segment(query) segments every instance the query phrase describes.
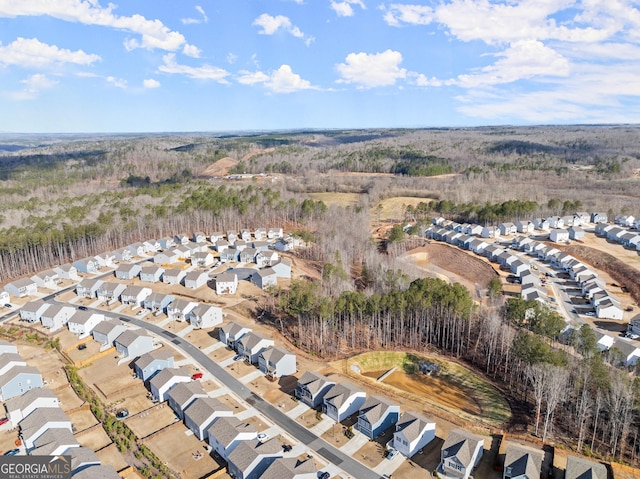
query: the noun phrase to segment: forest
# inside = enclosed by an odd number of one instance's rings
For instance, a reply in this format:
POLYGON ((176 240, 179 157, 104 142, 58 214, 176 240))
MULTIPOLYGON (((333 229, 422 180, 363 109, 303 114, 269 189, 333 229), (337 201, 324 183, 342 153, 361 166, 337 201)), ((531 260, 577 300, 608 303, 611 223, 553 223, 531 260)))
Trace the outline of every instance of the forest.
MULTIPOLYGON (((634 372, 621 368, 618 352, 599 353, 592 330, 585 327, 570 337, 561 334, 561 319, 545 307, 495 295, 488 304, 478 305, 464 287, 427 277, 398 260, 403 247, 382 249, 371 237, 381 200, 400 196, 420 198, 392 222, 427 222, 436 215, 486 224, 582 210, 634 215, 640 195, 640 127, 622 126, 506 127, 455 129, 271 132, 237 135, 196 134, 14 137, 0 134, 0 280, 4 281, 149 238, 192 232, 281 226, 313 241, 295 253, 318 269, 322 281, 295 281, 285 290, 276 290, 260 305, 267 319, 298 347, 323 359, 341 358, 368 349, 432 350, 454 357, 481 371, 501 389, 517 413, 507 430, 531 433, 545 441, 551 438, 576 451, 638 465, 640 386, 634 372), (207 172, 227 160, 227 173, 242 172, 265 176, 237 182, 207 172), (356 204, 330 204, 312 197, 316 193, 354 194, 356 204)), ((396 243, 402 244, 408 236, 402 228, 392 228, 396 243)))

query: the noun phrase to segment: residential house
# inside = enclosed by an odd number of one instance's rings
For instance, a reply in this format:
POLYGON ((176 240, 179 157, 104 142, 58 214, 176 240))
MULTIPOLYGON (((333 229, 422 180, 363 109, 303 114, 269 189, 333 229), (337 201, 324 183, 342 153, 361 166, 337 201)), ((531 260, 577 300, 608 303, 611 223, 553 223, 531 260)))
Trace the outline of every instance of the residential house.
POLYGON ((516 225, 510 222, 499 223, 498 227, 500 231, 500 235, 502 236, 506 236, 513 235, 517 233, 517 229, 516 225))
POLYGON ((550 233, 549 237, 550 241, 557 243, 562 242, 567 242, 569 239, 569 233, 567 230, 563 229, 555 229, 550 232, 550 233))
POLYGON ((96 294, 100 300, 105 301, 110 304, 116 301, 120 300, 122 294, 127 287, 125 284, 120 283, 102 282, 102 281, 97 285, 96 294))
POLYGON ((184 418, 184 411, 190 404, 198 398, 204 398, 208 397, 200 381, 177 382, 168 390, 164 396, 169 406, 181 420, 184 418))
POLYGON ((192 381, 191 377, 192 375, 188 367, 182 367, 180 368, 165 368, 155 374, 149 381, 149 388, 154 401, 161 402, 165 402, 167 393, 178 383, 186 383, 192 381))
POLYGON ((10 302, 10 294, 6 291, 0 291, 0 304, 5 304, 10 302))
POLYGON ((163 283, 168 284, 178 285, 182 283, 187 274, 186 271, 179 268, 170 269, 165 271, 163 277, 163 283))
POLYGON ((165 237, 158 240, 158 244, 159 243, 162 250, 165 250, 170 249, 176 246, 176 244, 173 238, 169 237, 165 237))
POLYGON ((36 299, 38 300, 31 301, 25 304, 20 310, 20 316, 21 320, 26 321, 32 323, 40 322, 42 315, 51 305, 50 303, 47 303, 40 299, 36 299))
POLYGON ((547 231, 550 229, 550 225, 548 220, 544 218, 534 218, 533 222, 535 229, 537 229, 543 231, 547 231))
POLYGON ((223 252, 230 247, 230 243, 224 239, 220 239, 215 242, 215 249, 218 253, 222 253, 223 252))
POLYGON ((484 442, 482 438, 462 430, 458 429, 449 432, 448 436, 441 448, 441 462, 438 469, 449 475, 463 479, 468 479, 483 455, 484 442))
POLYGON ((636 232, 628 232, 621 237, 622 243, 625 247, 636 250, 640 242, 640 235, 636 232))
POLYGON ((26 361, 17 353, 6 353, 4 354, 0 354, 0 376, 5 374, 14 367, 19 366, 27 366, 26 361))
POLYGON ((633 226, 635 221, 635 217, 631 215, 621 215, 615 217, 614 222, 620 226, 625 227, 631 227, 633 226))
POLYGON ((524 220, 520 220, 516 222, 516 226, 517 232, 525 234, 531 234, 535 231, 535 226, 533 222, 532 221, 524 220))
POLYGON ((148 335, 147 331, 143 329, 128 329, 120 334, 115 340, 114 344, 118 353, 124 358, 128 357, 135 358, 153 350, 154 348, 154 341, 152 336, 148 335))
POLYGON ((199 303, 184 299, 180 298, 176 299, 167 306, 167 314, 170 319, 178 321, 187 321, 189 312, 199 305, 199 303))
POLYGON ((154 314, 166 313, 169 305, 175 300, 174 296, 170 294, 158 293, 152 293, 144 299, 143 307, 149 310, 154 314))
POLYGON ((483 227, 481 225, 475 224, 471 224, 473 225, 469 225, 464 233, 467 234, 476 236, 480 236, 481 235, 483 231, 483 227))
POLYGON ((600 223, 597 223, 594 229, 595 234, 599 236, 607 236, 608 231, 615 227, 614 226, 608 223, 604 222, 600 223))
POLYGON ((222 263, 239 262, 240 252, 235 246, 227 248, 221 252, 219 258, 222 263))
POLYGON ((54 456, 65 454, 69 450, 75 448, 80 447, 71 430, 64 428, 52 428, 47 430, 34 441, 34 449, 30 450, 30 455, 35 456, 39 455, 54 456))
POLYGON ((97 269, 104 268, 114 268, 114 262, 115 258, 114 254, 109 252, 105 252, 97 255, 94 258, 97 263, 97 269))
POLYGON ((258 252, 255 248, 246 248, 240 252, 239 261, 243 263, 250 263, 254 262, 255 259, 258 252))
POLYGON ((579 226, 575 224, 575 217, 572 215, 565 215, 567 216, 563 216, 562 219, 564 224, 564 228, 566 228, 576 225, 574 226, 579 226))
POLYGON ((260 269, 251 275, 251 282, 261 289, 264 290, 270 287, 277 286, 277 275, 275 271, 270 267, 265 267, 267 268, 260 269))
POLYGON ((150 379, 158 372, 164 369, 174 367, 174 353, 172 349, 167 347, 162 347, 143 354, 136 360, 133 365, 137 377, 143 381, 146 381, 150 379))
POLYGON ((105 464, 101 464, 86 468, 81 470, 73 475, 73 479, 121 479, 121 477, 112 465, 105 464))
POLYGON ((280 442, 277 438, 273 438, 263 443, 257 440, 245 441, 240 442, 228 456, 228 471, 230 475, 236 479, 259 479, 270 465, 277 459, 283 457, 282 447, 280 442))
POLYGON ((518 250, 523 251, 524 251, 527 245, 532 243, 533 241, 530 237, 521 235, 514 237, 512 241, 512 247, 518 250))
POLYGON ((191 257, 191 261, 192 265, 199 267, 205 268, 210 266, 214 264, 214 258, 212 252, 195 252, 191 257))
POLYGON ((169 265, 178 263, 180 259, 180 254, 173 249, 168 249, 153 256, 153 260, 154 264, 159 265, 169 265))
POLYGON ((358 389, 352 384, 344 382, 340 384, 335 384, 328 390, 324 396, 323 405, 323 412, 336 422, 340 422, 359 411, 366 399, 366 393, 358 389))
POLYGON ((206 329, 214 327, 222 323, 223 317, 222 308, 208 304, 200 304, 188 313, 188 319, 191 325, 196 329, 206 329))
POLYGON ((140 272, 140 280, 146 282, 155 283, 160 282, 165 271, 165 269, 155 264, 150 265, 141 267, 140 272))
POLYGON ((63 280, 80 281, 78 274, 77 268, 70 263, 55 267, 53 270, 58 276, 59 280, 63 280))
POLYGON ((535 273, 530 270, 525 270, 520 276, 520 282, 522 286, 522 289, 532 286, 540 288, 541 282, 539 274, 535 273))
POLYGON ((126 247, 132 257, 143 257, 145 254, 145 248, 142 242, 136 242, 126 247))
POLYGON ((251 233, 248 229, 244 229, 240 231, 240 238, 244 241, 248 243, 249 242, 252 240, 251 233))
POLYGON ((562 217, 558 216, 551 216, 546 219, 549 223, 550 228, 561 229, 565 228, 564 220, 562 217))
POLYGON ((80 281, 76 286, 76 292, 77 296, 92 299, 97 297, 97 292, 100 287, 103 283, 103 281, 99 279, 89 278, 85 278, 80 281))
POLYGON ((276 278, 291 279, 291 260, 288 258, 280 258, 279 260, 271 265, 271 269, 276 272, 276 278))
POLYGON ((608 223, 608 216, 606 213, 598 212, 592 212, 590 216, 590 222, 595 224, 600 223, 608 223))
POLYGON ((511 263, 510 268, 512 273, 517 276, 521 276, 526 271, 530 270, 530 266, 519 259, 517 259, 511 263))
POLYGON ((14 344, 6 340, 0 339, 0 354, 4 354, 8 353, 12 354, 16 354, 18 353, 17 346, 14 344))
POLYGON ((623 310, 618 302, 613 301, 611 296, 605 300, 600 302, 595 306, 597 318, 605 319, 622 320, 623 318, 623 310))
POLYGON ((574 240, 582 240, 585 236, 585 230, 578 226, 573 226, 568 229, 568 233, 569 239, 574 240))
POLYGON ((640 318, 635 318, 630 321, 628 326, 627 329, 627 333, 630 334, 635 334, 640 336, 640 318))
POLYGON ((173 240, 175 245, 186 245, 189 241, 189 237, 184 234, 179 234, 174 236, 173 240))
POLYGON ((583 212, 578 212, 574 213, 574 225, 579 226, 579 225, 583 225, 590 222, 591 218, 591 215, 587 212, 581 211, 583 212))
POLYGON ((293 242, 291 239, 280 238, 273 244, 273 248, 278 251, 285 252, 293 250, 294 247, 293 242))
POLYGON ((539 479, 541 476, 541 469, 543 457, 543 451, 535 450, 514 444, 511 444, 507 447, 503 472, 503 479, 539 479))
POLYGON ((38 273, 30 278, 33 280, 39 288, 56 289, 58 285, 59 277, 58 273, 53 270, 49 270, 38 273))
POLYGON ((218 274, 214 280, 216 292, 218 295, 227 294, 235 294, 238 286, 238 278, 236 274, 231 272, 223 272, 225 273, 218 274))
POLYGON ((605 351, 610 349, 614 345, 615 341, 614 337, 606 334, 600 333, 596 333, 596 345, 600 351, 605 351))
POLYGON ((295 374, 297 370, 296 357, 295 355, 275 346, 271 346, 263 350, 258 357, 258 367, 267 377, 275 379, 283 376, 295 374))
POLYGON ((546 303, 547 299, 546 292, 539 287, 531 285, 532 286, 523 286, 521 290, 521 297, 527 301, 535 300, 541 303, 546 303))
POLYGON ((399 419, 396 424, 393 440, 393 446, 399 453, 408 458, 412 456, 422 449, 435 438, 435 429, 436 425, 434 421, 429 420, 422 416, 411 412, 405 412, 399 419))
POLYGON ((499 238, 501 233, 499 228, 496 226, 488 226, 483 228, 481 235, 482 238, 499 238))
POLYGON ((640 357, 640 349, 636 345, 624 340, 620 339, 615 339, 613 346, 609 349, 610 355, 612 352, 618 355, 618 359, 623 366, 635 366, 638 361, 640 357))
POLYGON ((234 322, 230 322, 220 328, 219 335, 220 341, 235 350, 237 342, 245 335, 253 330, 250 328, 234 322))
POLYGON ((22 297, 34 295, 38 292, 38 287, 36 283, 33 279, 29 278, 22 278, 9 283, 4 286, 4 290, 12 296, 15 297, 22 297))
POLYGON ((236 341, 236 346, 238 354, 242 356, 252 364, 257 364, 259 355, 266 349, 274 346, 274 341, 252 331, 250 331, 243 335, 240 339, 236 341))
POLYGON ((215 232, 211 234, 209 238, 210 242, 215 245, 216 242, 220 240, 224 239, 224 234, 221 232, 215 232))
POLYGON ((225 405, 217 399, 209 397, 197 398, 184 410, 184 420, 185 424, 194 434, 198 439, 207 441, 208 437, 208 430, 216 418, 221 417, 228 417, 233 416, 233 412, 225 405))
POLYGON ((162 248, 160 242, 154 239, 151 239, 146 241, 142 242, 142 244, 144 248, 144 252, 147 253, 155 253, 159 252, 162 248))
POLYGON ((299 399, 310 407, 314 409, 323 404, 325 395, 336 383, 324 376, 312 371, 306 371, 298 381, 294 394, 299 399))
POLYGON ((117 267, 114 273, 116 278, 123 280, 132 280, 139 275, 141 270, 141 265, 135 264, 122 264, 117 267))
POLYGON ((626 229, 619 227, 615 226, 607 230, 606 235, 608 240, 614 241, 619 243, 621 241, 620 239, 627 231, 626 229))
POLYGON ((475 253, 479 255, 481 255, 484 249, 485 248, 490 244, 478 238, 473 238, 469 243, 469 249, 475 253))
POLYGON ((128 285, 126 289, 122 291, 121 298, 121 302, 134 308, 138 307, 142 307, 145 300, 148 296, 152 294, 151 288, 134 285, 128 285))
POLYGON ((258 240, 252 242, 252 248, 256 250, 256 252, 265 251, 266 251, 270 248, 268 248, 269 244, 265 241, 258 241, 258 240))
POLYGON ((112 319, 106 319, 96 325, 93 329, 92 333, 94 341, 100 343, 104 346, 112 346, 117 337, 127 329, 120 321, 112 319))
POLYGON ((90 274, 94 273, 98 273, 98 268, 99 266, 97 258, 91 258, 87 257, 74 262, 73 265, 78 272, 90 274))
POLYGON ((187 246, 180 244, 172 250, 172 252, 178 255, 178 260, 180 261, 184 261, 190 258, 191 254, 191 251, 187 246))
POLYGON ((317 479, 318 475, 314 461, 309 458, 302 460, 296 457, 281 458, 278 458, 269 465, 265 471, 261 474, 260 479, 317 479))
POLYGON ((254 238, 258 241, 263 241, 267 239, 267 232, 266 228, 257 228, 254 232, 254 238))
POLYGON ((61 304, 53 304, 44 311, 41 316, 41 322, 44 327, 50 329, 50 331, 56 331, 66 325, 70 318, 76 311, 74 307, 61 304))
POLYGON ((267 232, 267 239, 273 240, 274 239, 282 238, 284 235, 283 229, 281 228, 270 228, 267 232))
POLYGON ((207 432, 209 445, 226 461, 229 455, 241 441, 250 441, 257 438, 257 431, 254 425, 240 420, 234 416, 223 416, 215 419, 212 423, 207 432))
POLYGON ((31 389, 20 395, 14 397, 6 401, 4 405, 7 414, 6 415, 13 427, 17 427, 20 421, 37 409, 50 408, 59 408, 60 402, 55 392, 50 389, 38 387, 31 389))
POLYGON ((191 271, 186 275, 184 284, 186 288, 192 289, 196 289, 206 285, 208 281, 209 277, 208 273, 203 271, 191 271))
POLYGON ((233 249, 234 247, 238 252, 238 262, 239 260, 239 256, 242 251, 248 247, 247 242, 241 239, 237 239, 234 243, 233 249))
POLYGON ((71 333, 76 334, 82 338, 90 334, 95 326, 105 319, 104 314, 94 311, 77 310, 69 319, 67 323, 68 328, 71 333))
POLYGON ((195 232, 192 237, 192 241, 196 243, 204 243, 208 240, 207 239, 206 235, 202 232, 195 232))
POLYGON ((72 423, 68 417, 61 408, 44 408, 34 410, 19 423, 20 435, 27 451, 34 449, 36 440, 49 429, 64 428, 72 432, 72 423))
POLYGON ((233 244, 238 239, 238 235, 236 231, 233 231, 231 230, 226 232, 226 238, 229 243, 233 244))
POLYGON ((66 455, 70 456, 71 460, 71 473, 73 478, 76 479, 77 475, 78 474, 94 466, 100 466, 100 460, 96 453, 91 448, 82 446, 72 448, 67 451, 66 455))
POLYGON ((374 396, 368 396, 359 411, 358 419, 356 427, 359 431, 370 439, 374 439, 385 432, 386 430, 395 425, 399 418, 400 412, 400 407, 380 397, 374 396))
POLYGON ((568 455, 567 460, 564 479, 607 479, 608 475, 606 466, 600 463, 570 455, 568 455))
POLYGON ((43 382, 41 374, 37 368, 29 366, 15 366, 0 377, 0 400, 5 401, 23 394, 31 389, 43 387, 43 382))
POLYGON ((126 248, 121 248, 123 249, 116 250, 112 253, 116 262, 129 262, 132 260, 132 256, 130 251, 126 248))

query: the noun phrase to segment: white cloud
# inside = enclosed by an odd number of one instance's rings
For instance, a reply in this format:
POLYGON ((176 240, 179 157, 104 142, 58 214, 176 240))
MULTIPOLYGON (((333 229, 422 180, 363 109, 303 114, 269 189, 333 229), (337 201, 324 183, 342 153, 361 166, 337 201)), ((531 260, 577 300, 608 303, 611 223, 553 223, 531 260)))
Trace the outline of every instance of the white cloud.
POLYGON ((337 68, 342 78, 338 81, 341 83, 356 84, 360 88, 370 88, 388 86, 394 85, 397 80, 406 78, 408 72, 399 66, 402 61, 402 56, 399 52, 391 50, 387 50, 381 53, 372 54, 362 53, 352 53, 347 56, 344 63, 338 64, 337 68))
POLYGON ((362 8, 362 9, 366 9, 366 7, 362 0, 348 0, 340 1, 330 0, 330 6, 336 13, 339 16, 349 17, 355 15, 352 5, 356 5, 362 8))
POLYGON ((81 50, 72 51, 67 49, 62 49, 54 45, 50 45, 39 41, 37 38, 27 39, 20 37, 5 47, 0 44, 0 64, 21 66, 27 68, 44 68, 62 65, 69 63, 79 65, 90 65, 101 60, 100 56, 93 54, 88 54, 81 50))
POLYGON ((252 25, 261 27, 261 30, 257 33, 265 35, 273 35, 279 30, 283 30, 298 38, 304 38, 304 33, 297 27, 293 25, 288 17, 280 15, 274 16, 265 13, 262 14, 253 21, 252 25))
POLYGON ((125 47, 130 50, 135 48, 158 49, 169 51, 178 51, 186 42, 184 36, 179 32, 171 30, 159 20, 150 20, 139 14, 128 16, 120 16, 113 14, 116 6, 110 3, 107 7, 102 7, 97 0, 36 0, 22 1, 0 0, 0 17, 35 16, 45 15, 66 21, 112 28, 139 35, 139 39, 125 39, 125 47))
POLYGON ((267 89, 275 93, 291 93, 303 90, 316 89, 309 81, 302 79, 300 75, 294 73, 289 65, 283 64, 276 70, 267 74, 259 71, 255 72, 241 71, 238 80, 239 83, 248 85, 261 84, 267 89))
POLYGON ((181 22, 186 25, 193 24, 197 24, 206 23, 208 22, 208 18, 204 10, 200 5, 196 5, 195 8, 201 15, 201 18, 185 18, 181 19, 181 22))
POLYGON ((232 64, 234 64, 237 60, 238 59, 237 55, 234 54, 230 52, 229 54, 228 52, 226 59, 227 63, 232 64))
POLYGON ((123 89, 127 87, 127 81, 123 79, 112 77, 114 76, 107 76, 105 79, 108 83, 115 87, 123 89))
POLYGON ((154 79, 145 79, 144 78, 143 83, 144 88, 151 89, 159 88, 161 86, 160 82, 154 79))
POLYGON ((230 84, 226 78, 230 74, 226 70, 205 64, 199 67, 192 67, 192 66, 177 64, 174 53, 169 53, 163 56, 163 64, 159 67, 159 71, 166 73, 184 75, 192 79, 205 80, 212 80, 222 84, 230 84))
MULTIPOLYGON (((434 13, 433 9, 431 7, 422 5, 413 5, 391 4, 389 8, 384 15, 384 19, 387 24, 391 26, 399 26, 403 23, 414 25, 428 25, 433 21, 434 13)), ((385 11, 385 7, 381 8, 385 11)))
POLYGON ((193 45, 187 44, 185 44, 183 48, 183 54, 190 57, 195 58, 199 58, 200 56, 200 49, 193 45))

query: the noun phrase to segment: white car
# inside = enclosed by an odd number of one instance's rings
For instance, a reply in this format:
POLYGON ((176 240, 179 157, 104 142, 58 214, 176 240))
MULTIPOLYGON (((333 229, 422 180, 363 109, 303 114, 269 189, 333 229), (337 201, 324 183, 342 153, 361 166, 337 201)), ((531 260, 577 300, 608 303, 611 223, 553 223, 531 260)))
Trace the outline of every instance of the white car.
POLYGON ((587 312, 586 315, 587 316, 591 317, 595 317, 595 312, 587 312))
POLYGON ((267 440, 269 437, 270 436, 266 433, 261 433, 257 435, 257 439, 262 442, 263 441, 267 440))
POLYGON ((394 448, 390 448, 387 455, 387 459, 391 460, 398 454, 398 450, 394 448))

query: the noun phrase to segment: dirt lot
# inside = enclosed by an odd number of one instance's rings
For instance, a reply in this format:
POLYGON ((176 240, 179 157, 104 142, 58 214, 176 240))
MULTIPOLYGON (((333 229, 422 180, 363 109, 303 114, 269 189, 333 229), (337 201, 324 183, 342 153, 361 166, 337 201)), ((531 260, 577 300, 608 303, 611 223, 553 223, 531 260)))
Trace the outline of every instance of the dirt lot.
POLYGON ((69 418, 73 424, 75 431, 82 431, 98 424, 99 422, 90 410, 88 404, 72 411, 68 411, 67 414, 69 418))
POLYGON ((111 440, 107 434, 101 426, 98 426, 76 434, 76 438, 79 443, 83 446, 88 447, 96 451, 97 451, 111 444, 111 440))
POLYGON ((236 414, 247 409, 241 405, 233 396, 227 394, 225 395, 219 396, 215 399, 217 399, 224 404, 236 414))
POLYGON ((143 439, 159 430, 176 422, 176 418, 175 414, 167 404, 163 403, 155 405, 151 408, 129 417, 125 421, 127 425, 134 432, 138 438, 143 439))
POLYGON ((302 425, 308 428, 312 428, 320 422, 316 415, 316 410, 311 410, 306 411, 296 418, 296 421, 302 425))
POLYGON ((81 406, 83 402, 77 395, 71 386, 67 384, 68 385, 58 386, 54 391, 59 400, 61 408, 65 411, 68 411, 77 408, 81 406))
POLYGON ((161 431, 157 434, 143 441, 169 468, 175 471, 185 478, 195 478, 204 477, 213 471, 220 469, 223 466, 219 464, 204 450, 204 443, 192 434, 187 434, 187 430, 182 423, 178 423, 161 431), (195 458, 194 454, 199 454, 195 458))
POLYGON ((103 464, 109 464, 113 466, 117 470, 115 471, 120 471, 129 467, 122 455, 118 450, 116 444, 112 444, 107 447, 101 450, 96 452, 98 456, 103 464))
POLYGON ((393 438, 393 434, 394 428, 389 428, 384 434, 374 440, 370 440, 355 453, 353 457, 367 466, 373 468, 378 465, 381 461, 385 460, 386 443, 393 438))
POLYGON ((422 202, 427 203, 433 199, 431 198, 427 198, 407 196, 401 196, 397 197, 391 197, 380 201, 376 207, 370 208, 372 219, 383 221, 390 220, 401 221, 404 219, 404 215, 407 205, 415 206, 422 202))

